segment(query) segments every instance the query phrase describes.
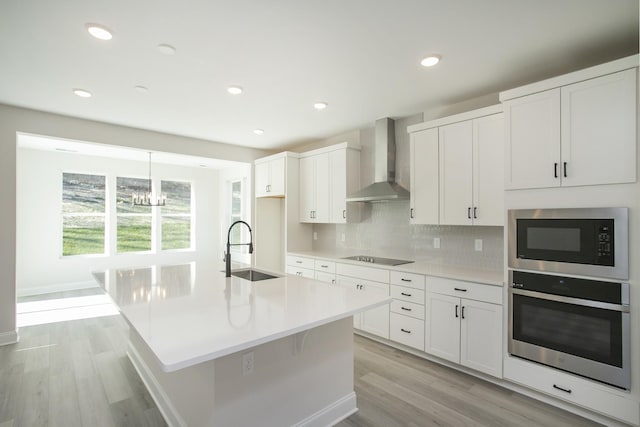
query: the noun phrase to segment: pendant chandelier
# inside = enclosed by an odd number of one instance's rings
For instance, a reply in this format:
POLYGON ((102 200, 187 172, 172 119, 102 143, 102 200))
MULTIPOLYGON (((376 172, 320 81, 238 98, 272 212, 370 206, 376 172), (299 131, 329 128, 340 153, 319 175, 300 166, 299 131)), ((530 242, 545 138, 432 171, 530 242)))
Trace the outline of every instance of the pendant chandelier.
POLYGON ((148 191, 143 193, 137 192, 133 192, 131 197, 132 201, 132 205, 137 206, 165 206, 167 198, 166 194, 164 192, 158 197, 154 200, 154 196, 152 192, 151 167, 151 152, 149 152, 149 164, 148 171, 149 175, 148 180, 148 191))

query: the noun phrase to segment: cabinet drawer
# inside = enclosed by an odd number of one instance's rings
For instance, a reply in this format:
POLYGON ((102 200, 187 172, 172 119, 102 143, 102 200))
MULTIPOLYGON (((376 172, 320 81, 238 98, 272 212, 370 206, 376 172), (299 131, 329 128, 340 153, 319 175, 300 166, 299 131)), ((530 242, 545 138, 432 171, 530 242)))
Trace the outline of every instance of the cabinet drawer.
POLYGON ((287 266, 287 273, 304 277, 312 279, 315 279, 315 271, 311 269, 295 267, 296 266, 287 266))
POLYGON ((623 421, 635 425, 640 422, 640 414, 637 402, 630 398, 625 397, 624 392, 618 391, 604 385, 547 367, 512 357, 507 357, 504 362, 504 378, 552 396, 623 421))
POLYGON ((336 263, 336 273, 340 275, 347 276, 384 283, 389 283, 390 278, 389 271, 383 269, 347 264, 336 263))
POLYGON ((335 278, 336 280, 335 274, 331 273, 327 273, 320 271, 315 271, 315 279, 319 281, 331 284, 335 284, 335 278))
POLYGON ((417 304, 405 301, 393 300, 390 305, 390 309, 391 311, 399 314, 416 318, 424 320, 425 311, 425 307, 421 304, 417 304))
POLYGON ((424 321, 394 313, 390 313, 390 340, 424 351, 424 340, 425 336, 424 331, 424 321))
POLYGON ((315 260, 312 258, 301 257, 292 255, 287 255, 287 265, 296 267, 300 268, 304 268, 313 270, 314 268, 315 260))
POLYGON ((424 305, 425 301, 425 293, 424 291, 406 287, 392 285, 390 290, 392 298, 399 300, 410 302, 412 303, 424 305))
POLYGON ((425 289, 425 276, 423 275, 403 272, 395 271, 390 271, 390 280, 391 284, 423 290, 425 289))
POLYGON ((315 270, 330 273, 335 274, 336 270, 336 266, 335 262, 331 261, 323 260, 317 260, 316 258, 314 265, 315 270))
POLYGON ((481 301, 497 304, 502 304, 502 287, 448 279, 434 277, 430 277, 428 283, 431 292, 481 301))

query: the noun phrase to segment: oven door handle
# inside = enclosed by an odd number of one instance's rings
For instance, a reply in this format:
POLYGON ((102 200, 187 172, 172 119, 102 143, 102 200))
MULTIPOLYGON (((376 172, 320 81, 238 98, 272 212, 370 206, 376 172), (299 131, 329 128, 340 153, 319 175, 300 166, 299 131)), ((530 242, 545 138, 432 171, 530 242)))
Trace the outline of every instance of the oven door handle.
POLYGON ((594 308, 604 309, 614 311, 618 311, 624 313, 629 313, 630 309, 629 305, 623 304, 616 304, 584 299, 562 296, 534 291, 518 289, 512 287, 508 289, 510 294, 526 296, 532 297, 545 300, 571 304, 594 308))

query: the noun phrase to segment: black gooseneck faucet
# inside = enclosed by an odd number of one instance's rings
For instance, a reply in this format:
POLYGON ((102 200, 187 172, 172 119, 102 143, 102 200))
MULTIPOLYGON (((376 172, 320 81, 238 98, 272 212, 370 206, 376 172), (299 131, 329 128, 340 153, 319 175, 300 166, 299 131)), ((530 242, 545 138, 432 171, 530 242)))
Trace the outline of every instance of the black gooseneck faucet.
POLYGON ((228 235, 226 247, 226 252, 225 256, 226 268, 225 272, 227 277, 231 277, 231 261, 230 246, 236 246, 249 245, 249 253, 251 254, 253 253, 252 232, 251 228, 247 222, 239 220, 231 224, 228 230, 228 235), (250 243, 238 243, 230 244, 230 234, 234 226, 240 223, 245 224, 250 233, 250 243))

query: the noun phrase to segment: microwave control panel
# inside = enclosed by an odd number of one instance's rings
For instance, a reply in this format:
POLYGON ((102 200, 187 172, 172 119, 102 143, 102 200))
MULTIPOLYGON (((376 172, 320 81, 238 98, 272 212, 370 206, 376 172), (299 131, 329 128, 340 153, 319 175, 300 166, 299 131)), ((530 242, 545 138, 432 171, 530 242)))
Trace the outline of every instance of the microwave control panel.
POLYGON ((600 224, 598 227, 597 240, 597 264, 604 265, 612 265, 613 259, 613 226, 608 224, 600 224))

